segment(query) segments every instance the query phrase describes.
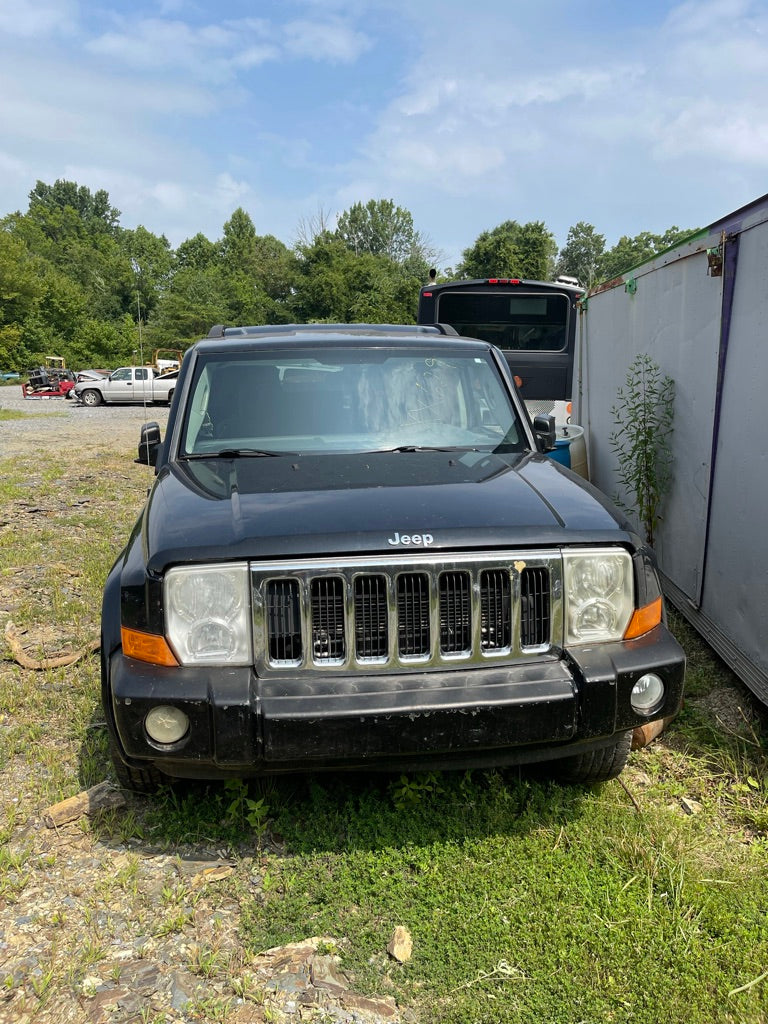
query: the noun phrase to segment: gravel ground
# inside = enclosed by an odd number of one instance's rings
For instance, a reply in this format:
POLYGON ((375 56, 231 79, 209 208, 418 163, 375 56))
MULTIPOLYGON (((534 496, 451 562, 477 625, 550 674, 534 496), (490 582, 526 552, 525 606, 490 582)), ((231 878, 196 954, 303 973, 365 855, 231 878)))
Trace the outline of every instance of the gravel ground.
POLYGON ((25 418, 0 423, 0 457, 28 451, 31 443, 49 443, 50 435, 55 435, 62 444, 103 445, 106 435, 120 444, 138 442, 141 424, 154 419, 164 429, 168 416, 168 405, 107 405, 89 409, 76 401, 62 398, 44 399, 25 399, 19 386, 0 386, 0 409, 25 413, 25 418))

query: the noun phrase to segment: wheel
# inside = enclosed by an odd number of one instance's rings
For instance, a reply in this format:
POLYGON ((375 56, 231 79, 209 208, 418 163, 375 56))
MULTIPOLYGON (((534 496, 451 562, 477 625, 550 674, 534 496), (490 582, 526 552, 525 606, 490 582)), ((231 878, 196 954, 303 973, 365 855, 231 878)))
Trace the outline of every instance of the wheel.
POLYGON ((615 743, 609 746, 558 760, 552 764, 552 774, 563 782, 589 785, 610 780, 619 776, 626 764, 630 750, 633 730, 629 730, 615 743))
POLYGON ((116 741, 110 731, 109 736, 109 752, 120 788, 136 794, 151 795, 167 780, 152 764, 142 768, 137 768, 126 764, 122 757, 116 741))
POLYGON ((170 389, 168 395, 168 404, 170 405, 172 401, 174 392, 174 389, 170 389))
POLYGON ((102 398, 101 393, 97 390, 90 389, 83 391, 81 398, 84 405, 91 407, 98 407, 102 402, 102 398))

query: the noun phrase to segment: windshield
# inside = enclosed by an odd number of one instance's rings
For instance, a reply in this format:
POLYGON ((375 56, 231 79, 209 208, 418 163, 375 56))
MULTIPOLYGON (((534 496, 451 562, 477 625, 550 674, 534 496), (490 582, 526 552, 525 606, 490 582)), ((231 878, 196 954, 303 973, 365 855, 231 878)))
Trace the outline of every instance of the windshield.
POLYGON ((432 448, 471 448, 481 450, 522 451, 526 435, 494 362, 485 355, 451 353, 446 359, 429 350, 376 348, 365 349, 281 350, 211 355, 201 359, 196 369, 181 444, 181 456, 236 455, 269 455, 289 453, 367 452, 432 448))

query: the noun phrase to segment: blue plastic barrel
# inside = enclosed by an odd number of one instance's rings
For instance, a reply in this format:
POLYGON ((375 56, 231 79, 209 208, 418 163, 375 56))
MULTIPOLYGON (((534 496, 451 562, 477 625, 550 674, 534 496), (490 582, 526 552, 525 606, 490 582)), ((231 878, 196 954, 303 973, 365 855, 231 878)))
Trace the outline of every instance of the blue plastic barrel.
POLYGON ((550 458, 568 468, 571 466, 570 449, 571 438, 565 438, 556 440, 555 448, 547 453, 550 458))

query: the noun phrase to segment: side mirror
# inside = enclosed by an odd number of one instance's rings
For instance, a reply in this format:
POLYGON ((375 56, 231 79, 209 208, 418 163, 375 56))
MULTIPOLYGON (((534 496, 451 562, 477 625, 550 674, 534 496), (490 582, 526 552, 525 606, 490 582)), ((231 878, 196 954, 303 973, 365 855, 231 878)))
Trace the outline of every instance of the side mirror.
POLYGON ((551 415, 538 415, 534 418, 533 425, 534 432, 541 446, 541 451, 549 451, 554 449, 556 445, 557 435, 556 430, 555 417, 551 415))
POLYGON ((138 446, 138 457, 135 461, 141 464, 152 466, 156 465, 161 442, 160 426, 157 422, 153 421, 144 424, 141 428, 139 445, 138 446))

